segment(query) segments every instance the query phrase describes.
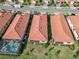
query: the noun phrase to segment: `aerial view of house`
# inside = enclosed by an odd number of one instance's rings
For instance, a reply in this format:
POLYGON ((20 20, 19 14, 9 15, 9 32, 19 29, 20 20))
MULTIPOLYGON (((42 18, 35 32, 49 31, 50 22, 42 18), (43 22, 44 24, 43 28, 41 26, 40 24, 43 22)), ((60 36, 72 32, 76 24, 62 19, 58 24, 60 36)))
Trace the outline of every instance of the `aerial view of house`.
POLYGON ((29 41, 42 43, 46 43, 48 40, 48 35, 47 22, 47 15, 45 14, 37 14, 39 15, 34 15, 32 20, 32 24, 29 36, 28 40, 29 38, 29 41))
POLYGON ((52 39, 54 39, 54 43, 57 43, 70 45, 74 43, 72 34, 71 33, 71 32, 67 23, 64 15, 62 14, 56 14, 58 15, 51 16, 51 21, 52 35, 52 39))
POLYGON ((8 39, 11 40, 9 39, 18 40, 22 40, 25 34, 25 33, 28 23, 30 15, 31 14, 25 13, 21 14, 17 14, 9 27, 6 32, 3 36, 2 38, 4 39, 8 39))
POLYGON ((64 2, 66 0, 53 0, 56 2, 64 2))
POLYGON ((68 18, 68 22, 73 33, 75 38, 77 39, 75 40, 79 40, 79 32, 78 27, 79 29, 79 22, 78 24, 79 20, 79 15, 74 15, 76 16, 69 16, 68 18))
POLYGON ((11 17, 13 13, 7 12, 3 12, 5 13, 0 13, 0 36, 2 36, 2 35, 5 31, 9 23, 11 17))

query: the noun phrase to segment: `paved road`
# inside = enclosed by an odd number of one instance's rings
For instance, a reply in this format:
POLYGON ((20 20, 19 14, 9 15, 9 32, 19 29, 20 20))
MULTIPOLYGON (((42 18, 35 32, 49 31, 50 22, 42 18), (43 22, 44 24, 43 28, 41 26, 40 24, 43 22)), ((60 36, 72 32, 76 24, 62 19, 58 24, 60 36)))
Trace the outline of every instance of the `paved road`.
POLYGON ((40 12, 46 12, 50 14, 53 13, 70 13, 79 14, 79 10, 77 8, 79 7, 75 8, 77 7, 46 7, 46 8, 43 6, 37 6, 35 7, 31 6, 33 7, 29 6, 25 6, 21 8, 15 8, 12 6, 4 6, 0 5, 0 9, 4 9, 8 11, 10 10, 15 11, 22 11, 23 12, 27 10, 32 12, 33 14, 35 11, 40 12))

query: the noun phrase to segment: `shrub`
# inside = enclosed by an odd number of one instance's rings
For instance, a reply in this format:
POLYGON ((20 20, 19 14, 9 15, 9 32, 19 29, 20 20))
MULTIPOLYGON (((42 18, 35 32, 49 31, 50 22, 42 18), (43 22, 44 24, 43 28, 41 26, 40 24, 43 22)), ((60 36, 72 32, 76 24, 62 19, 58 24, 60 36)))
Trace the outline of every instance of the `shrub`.
POLYGON ((49 42, 45 44, 45 48, 49 48, 47 47, 51 44, 49 42))
POLYGON ((49 54, 47 53, 43 54, 47 56, 49 54))
POLYGON ((34 51, 34 48, 33 48, 29 51, 32 52, 34 51))
POLYGON ((50 51, 55 47, 52 47, 48 50, 50 51))
POLYGON ((27 51, 26 55, 29 55, 29 51, 27 51))
POLYGON ((60 54, 61 50, 57 50, 56 53, 57 56, 60 54))
POLYGON ((76 50, 76 55, 79 56, 79 49, 77 52, 76 50))
POLYGON ((71 45, 68 47, 72 50, 73 50, 75 49, 75 45, 73 45, 75 44, 71 45))
POLYGON ((79 56, 79 50, 75 52, 77 53, 76 54, 72 56, 75 58, 79 56))
POLYGON ((78 56, 74 55, 72 56, 75 58, 78 56))

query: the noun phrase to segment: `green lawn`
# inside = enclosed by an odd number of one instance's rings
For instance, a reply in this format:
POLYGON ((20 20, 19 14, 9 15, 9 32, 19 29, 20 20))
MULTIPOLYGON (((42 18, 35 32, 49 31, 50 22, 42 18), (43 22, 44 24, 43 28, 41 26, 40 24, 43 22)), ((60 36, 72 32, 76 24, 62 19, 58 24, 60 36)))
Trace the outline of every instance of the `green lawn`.
POLYGON ((5 56, 7 55, 3 56, 5 55, 0 55, 0 59, 7 59, 5 58, 10 59, 79 59, 79 57, 73 57, 73 55, 75 55, 77 50, 79 50, 79 46, 76 44, 75 43, 75 48, 76 49, 72 50, 67 46, 63 46, 53 45, 53 43, 51 43, 46 49, 44 44, 34 45, 35 44, 28 43, 27 47, 20 56, 16 57, 18 56, 5 56), (60 50, 59 54, 57 54, 57 50, 58 52, 60 50), (52 48, 52 49, 51 50, 51 48, 52 48))

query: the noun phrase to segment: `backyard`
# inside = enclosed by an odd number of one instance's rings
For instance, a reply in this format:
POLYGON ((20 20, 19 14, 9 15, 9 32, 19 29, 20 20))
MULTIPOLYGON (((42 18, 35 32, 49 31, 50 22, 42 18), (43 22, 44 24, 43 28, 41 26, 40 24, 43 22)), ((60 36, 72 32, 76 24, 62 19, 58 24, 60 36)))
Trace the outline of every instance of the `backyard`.
POLYGON ((79 52, 79 48, 77 44, 74 44, 74 48, 71 48, 68 46, 54 45, 52 42, 51 40, 49 46, 45 47, 47 45, 43 44, 37 44, 35 45, 31 43, 28 43, 27 46, 23 52, 20 56, 10 56, 4 55, 0 55, 0 59, 7 59, 5 58, 10 59, 79 59, 79 52), (78 52, 78 55, 75 54, 77 54, 78 52))

